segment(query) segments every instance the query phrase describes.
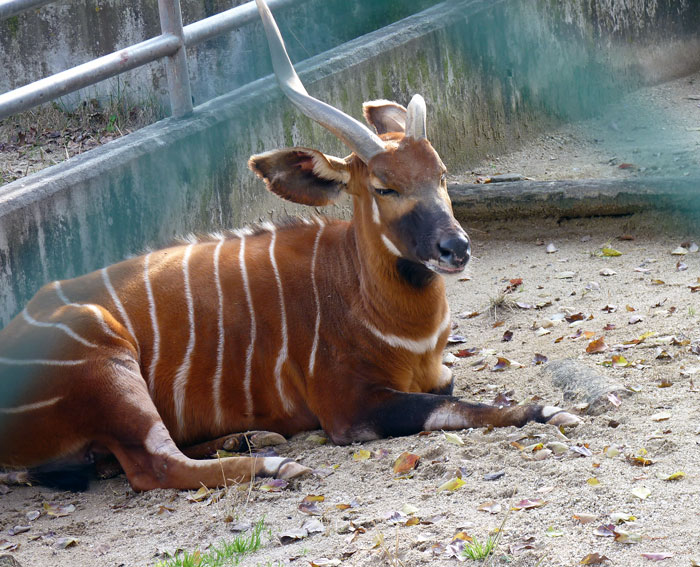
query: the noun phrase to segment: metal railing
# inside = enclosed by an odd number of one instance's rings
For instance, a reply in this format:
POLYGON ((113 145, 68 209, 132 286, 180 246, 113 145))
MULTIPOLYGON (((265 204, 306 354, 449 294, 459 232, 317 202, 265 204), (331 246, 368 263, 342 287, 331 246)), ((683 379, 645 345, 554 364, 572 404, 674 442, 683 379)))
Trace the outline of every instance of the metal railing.
MULTIPOLYGON (((249 2, 183 27, 179 0, 158 0, 161 28, 160 35, 0 95, 0 118, 14 114, 146 64, 165 58, 165 62, 172 116, 182 117, 192 113, 192 102, 186 53, 186 48, 227 32, 256 20, 259 16, 254 2, 249 2)), ((55 0, 0 0, 0 21, 33 8, 48 4, 55 0)), ((273 9, 299 3, 305 0, 267 0, 268 5, 273 9)))

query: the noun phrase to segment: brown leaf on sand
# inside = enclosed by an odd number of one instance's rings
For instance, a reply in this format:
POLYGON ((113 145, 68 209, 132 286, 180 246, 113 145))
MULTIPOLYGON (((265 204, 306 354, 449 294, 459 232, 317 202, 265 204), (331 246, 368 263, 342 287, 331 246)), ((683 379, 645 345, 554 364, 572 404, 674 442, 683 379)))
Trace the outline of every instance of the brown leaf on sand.
POLYGON ((599 565, 606 561, 610 561, 610 559, 603 555, 596 553, 592 553, 585 556, 580 562, 580 564, 585 565, 599 565))
POLYGON ((311 515, 321 515, 321 510, 318 505, 318 502, 323 502, 325 499, 325 497, 321 495, 306 495, 301 502, 298 507, 299 511, 306 514, 311 515))
POLYGON ((404 452, 397 458, 393 465, 393 470, 394 474, 405 474, 410 471, 416 468, 420 460, 419 456, 415 454, 407 452, 404 452))
POLYGON ((604 341, 604 337, 600 337, 599 339, 594 340, 590 342, 585 351, 590 354, 599 353, 606 351, 608 347, 604 341))

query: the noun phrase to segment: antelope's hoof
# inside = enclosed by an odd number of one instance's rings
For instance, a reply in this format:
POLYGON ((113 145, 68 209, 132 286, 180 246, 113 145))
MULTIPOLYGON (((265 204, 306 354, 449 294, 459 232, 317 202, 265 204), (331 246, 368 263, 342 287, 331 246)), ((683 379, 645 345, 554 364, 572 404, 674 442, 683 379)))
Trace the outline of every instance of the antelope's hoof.
POLYGON ((278 433, 265 431, 259 431, 257 432, 252 432, 248 435, 249 443, 255 448, 260 448, 279 445, 287 442, 286 438, 278 433))
POLYGON ((282 464, 274 477, 285 480, 305 476, 311 473, 312 469, 311 469, 291 460, 282 464))
POLYGON ((577 416, 555 407, 548 406, 542 409, 543 414, 546 418, 546 423, 554 425, 558 427, 575 427, 584 422, 577 416))
POLYGON ((247 452, 252 450, 281 444, 286 442, 286 439, 281 435, 277 433, 265 431, 248 431, 250 432, 232 434, 225 440, 222 446, 223 449, 230 452, 247 452))

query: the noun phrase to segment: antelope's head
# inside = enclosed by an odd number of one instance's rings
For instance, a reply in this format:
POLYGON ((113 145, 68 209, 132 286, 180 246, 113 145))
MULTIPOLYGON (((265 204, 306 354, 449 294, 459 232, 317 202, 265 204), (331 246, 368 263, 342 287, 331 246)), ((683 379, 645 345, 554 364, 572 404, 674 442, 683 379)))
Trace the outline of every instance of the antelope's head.
POLYGON ((352 195, 355 203, 355 220, 364 235, 396 258, 400 271, 412 275, 413 282, 425 280, 415 275, 428 270, 448 273, 461 272, 470 258, 470 243, 466 234, 454 217, 446 185, 446 168, 426 137, 426 105, 421 95, 415 95, 407 108, 390 101, 375 101, 363 104, 364 116, 375 131, 341 111, 312 97, 306 92, 289 59, 277 26, 264 0, 256 0, 269 42, 274 70, 282 89, 290 100, 306 115, 332 132, 354 152, 344 160, 307 148, 292 148, 274 151, 252 157, 249 166, 264 179, 269 189, 285 199, 302 204, 321 206, 333 202, 344 191, 352 195))

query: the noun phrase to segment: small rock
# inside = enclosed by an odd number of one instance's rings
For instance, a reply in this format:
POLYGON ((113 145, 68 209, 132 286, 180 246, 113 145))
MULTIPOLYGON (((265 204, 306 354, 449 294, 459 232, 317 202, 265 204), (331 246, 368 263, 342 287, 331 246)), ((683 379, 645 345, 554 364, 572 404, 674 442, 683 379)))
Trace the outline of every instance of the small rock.
POLYGON ((0 555, 0 567, 23 567, 12 555, 8 554, 0 555))
POLYGON ((688 249, 685 248, 681 246, 679 246, 670 253, 673 255, 684 255, 688 254, 688 249))

